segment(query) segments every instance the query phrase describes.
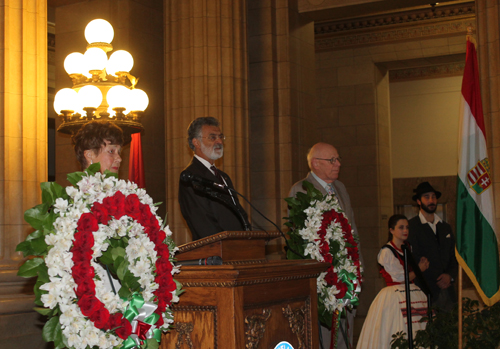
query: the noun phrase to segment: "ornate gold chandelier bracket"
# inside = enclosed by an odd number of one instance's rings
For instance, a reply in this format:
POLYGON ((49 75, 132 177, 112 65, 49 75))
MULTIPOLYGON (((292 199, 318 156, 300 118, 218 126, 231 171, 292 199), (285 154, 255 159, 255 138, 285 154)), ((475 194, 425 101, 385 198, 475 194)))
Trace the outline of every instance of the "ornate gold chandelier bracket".
POLYGON ((141 120, 149 103, 148 95, 143 90, 135 88, 139 79, 130 74, 134 61, 131 54, 123 50, 116 51, 110 55, 109 60, 107 54, 113 50, 111 42, 115 34, 110 23, 102 19, 97 19, 90 22, 85 29, 85 36, 88 43, 85 55, 78 52, 71 53, 67 56, 64 63, 65 69, 73 83, 72 88, 64 88, 57 92, 54 103, 54 108, 62 122, 58 128, 59 132, 74 135, 87 122, 93 120, 108 120, 116 123, 124 132, 126 143, 130 142, 131 134, 143 131, 141 120))

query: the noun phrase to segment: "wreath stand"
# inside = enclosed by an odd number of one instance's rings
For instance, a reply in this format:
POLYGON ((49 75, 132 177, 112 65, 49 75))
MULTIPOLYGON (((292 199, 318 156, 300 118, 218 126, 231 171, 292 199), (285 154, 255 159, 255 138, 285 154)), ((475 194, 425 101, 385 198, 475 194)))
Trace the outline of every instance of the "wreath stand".
POLYGON ((330 265, 312 260, 267 260, 265 256, 265 245, 269 240, 281 237, 278 232, 247 231, 237 232, 231 231, 217 234, 180 246, 176 257, 180 265, 183 261, 201 259, 217 255, 223 259, 224 265, 200 266, 181 266, 181 272, 175 278, 182 283, 184 292, 180 297, 180 302, 173 307, 175 315, 174 329, 163 335, 160 348, 164 349, 179 348, 273 348, 282 341, 287 341, 295 348, 319 348, 318 329, 316 277, 330 265))

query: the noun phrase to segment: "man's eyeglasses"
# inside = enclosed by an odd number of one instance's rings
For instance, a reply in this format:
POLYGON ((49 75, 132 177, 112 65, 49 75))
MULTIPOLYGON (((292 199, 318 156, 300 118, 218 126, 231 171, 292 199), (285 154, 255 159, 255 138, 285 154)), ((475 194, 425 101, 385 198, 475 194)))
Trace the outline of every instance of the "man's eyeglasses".
POLYGON ((212 142, 215 142, 217 138, 218 139, 221 139, 219 140, 224 141, 225 139, 225 135, 221 133, 221 134, 218 135, 212 134, 207 137, 199 137, 201 138, 205 138, 212 142))
POLYGON ((333 157, 329 159, 320 158, 316 158, 314 159, 322 160, 330 162, 330 164, 334 164, 338 161, 340 163, 342 159, 341 158, 341 157, 333 157))

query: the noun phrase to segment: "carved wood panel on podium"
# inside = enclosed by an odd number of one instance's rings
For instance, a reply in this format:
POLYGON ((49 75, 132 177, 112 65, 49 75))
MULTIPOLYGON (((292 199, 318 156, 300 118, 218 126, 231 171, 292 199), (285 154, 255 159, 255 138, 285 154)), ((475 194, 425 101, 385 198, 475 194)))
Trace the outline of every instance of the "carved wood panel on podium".
POLYGON ((180 297, 180 302, 174 307, 175 315, 174 329, 162 337, 161 349, 187 349, 200 348, 207 349, 240 348, 244 349, 273 348, 281 341, 288 341, 295 349, 318 348, 318 340, 316 278, 329 265, 310 260, 288 261, 266 261, 265 256, 265 243, 273 238, 279 237, 279 233, 251 232, 225 232, 181 246, 177 256, 180 264, 186 260, 204 258, 217 255, 223 258, 225 264, 217 266, 183 266, 180 273, 175 276, 183 285, 184 292, 180 297))

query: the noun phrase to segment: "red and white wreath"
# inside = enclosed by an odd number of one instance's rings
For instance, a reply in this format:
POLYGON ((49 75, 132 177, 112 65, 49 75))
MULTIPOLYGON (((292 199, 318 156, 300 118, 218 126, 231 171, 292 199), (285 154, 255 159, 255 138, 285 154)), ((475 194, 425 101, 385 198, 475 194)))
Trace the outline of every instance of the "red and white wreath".
POLYGON ((58 325, 63 337, 59 344, 76 349, 97 348, 138 348, 144 345, 146 340, 159 337, 159 331, 166 331, 174 320, 169 305, 178 301, 180 287, 172 277, 178 270, 172 263, 176 248, 168 226, 162 229, 162 221, 155 213, 157 208, 145 190, 138 188, 136 184, 98 173, 84 174, 75 186, 67 187, 62 195, 54 200, 48 215, 52 215, 53 227, 51 231, 43 230, 48 253, 42 254, 50 282, 39 282, 41 301, 46 308, 57 309, 48 315, 58 318, 58 325), (113 271, 114 277, 104 268, 109 268, 113 271), (146 316, 155 320, 149 321, 143 320, 146 316))

